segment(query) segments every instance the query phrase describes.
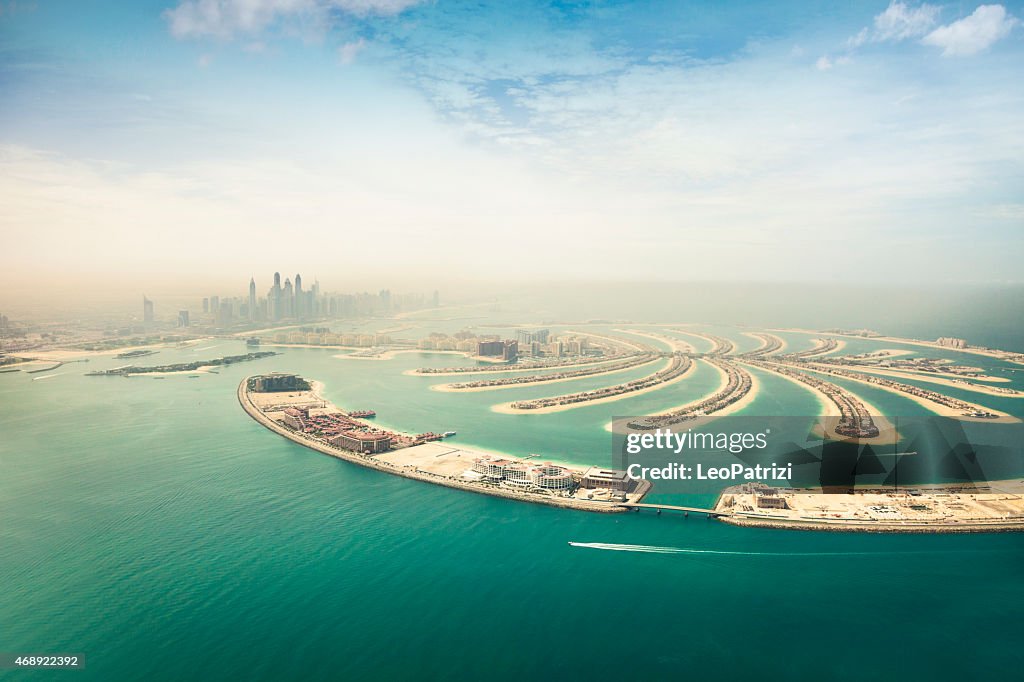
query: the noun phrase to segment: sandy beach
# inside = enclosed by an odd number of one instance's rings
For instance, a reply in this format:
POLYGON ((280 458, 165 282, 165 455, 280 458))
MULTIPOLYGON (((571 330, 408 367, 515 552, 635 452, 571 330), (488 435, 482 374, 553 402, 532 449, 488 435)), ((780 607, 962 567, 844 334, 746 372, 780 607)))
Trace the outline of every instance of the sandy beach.
POLYGON ((486 386, 463 388, 455 388, 453 383, 431 385, 430 390, 441 392, 465 393, 490 391, 544 385, 581 380, 624 372, 648 366, 662 359, 657 357, 645 362, 628 367, 603 371, 598 371, 581 375, 548 380, 540 380, 492 386, 486 386))
MULTIPOLYGON (((777 349, 763 355, 769 357, 775 355, 784 354, 788 347, 788 341, 782 337, 777 336, 763 331, 762 333, 773 337, 780 342, 780 347, 777 349)), ((758 341, 762 344, 759 348, 756 348, 748 352, 756 352, 765 346, 764 340, 754 332, 742 332, 742 334, 758 341)))
MULTIPOLYGON (((504 414, 546 414, 619 401, 625 399, 651 392, 676 383, 685 379, 693 372, 696 364, 695 362, 681 374, 666 382, 633 391, 587 401, 562 405, 554 405, 546 407, 533 409, 516 409, 512 407, 512 403, 504 403, 491 406, 491 411, 504 414)), ((671 364, 671 358, 662 369, 667 369, 671 364)))
POLYGON ((629 347, 637 352, 649 352, 651 349, 640 344, 621 337, 597 333, 578 330, 567 330, 567 333, 583 336, 587 336, 604 340, 617 345, 629 347))
MULTIPOLYGON (((377 456, 365 456, 330 445, 325 442, 284 427, 261 410, 260 405, 269 399, 275 406, 283 401, 315 403, 323 409, 338 410, 335 406, 325 400, 317 392, 299 392, 292 394, 251 394, 246 389, 247 380, 243 380, 237 390, 237 400, 249 416, 268 429, 286 438, 311 449, 358 465, 417 480, 471 492, 521 501, 581 510, 608 513, 622 513, 626 509, 613 502, 590 500, 525 491, 463 479, 460 474, 470 466, 475 458, 484 455, 497 455, 510 459, 522 459, 480 449, 449 445, 442 442, 429 443, 390 451, 377 456)), ((629 501, 638 502, 650 487, 643 484, 638 490, 630 494, 629 501)), ((323 385, 312 381, 313 389, 320 390, 323 385)), ((581 471, 580 465, 567 465, 574 470, 581 471)), ((545 458, 535 458, 539 462, 555 461, 545 458)))
MULTIPOLYGON (((844 376, 839 378, 859 382, 914 401, 935 414, 965 421, 970 421, 990 423, 1019 423, 1020 419, 1001 411, 964 401, 973 409, 990 412, 996 414, 998 418, 991 419, 963 416, 958 409, 939 404, 928 399, 885 386, 874 384, 866 380, 844 376)), ((807 366, 806 370, 827 376, 831 376, 826 371, 807 366)))
MULTIPOLYGON (((774 375, 782 378, 814 394, 819 403, 821 419, 812 431, 815 435, 832 440, 848 441, 853 439, 835 432, 841 412, 838 406, 822 391, 815 387, 804 383, 788 375, 762 367, 755 368, 770 372, 774 375)), ((867 444, 890 444, 898 441, 898 436, 891 421, 874 405, 863 399, 860 395, 850 392, 861 402, 872 417, 879 430, 879 436, 872 438, 857 438, 857 442, 867 444)))
MULTIPOLYGON (((942 346, 935 342, 887 336, 874 336, 868 337, 852 334, 828 333, 833 336, 882 342, 890 342, 923 347, 932 349, 957 353, 965 353, 988 357, 1019 365, 1024 365, 1024 360, 1015 359, 1010 356, 1019 355, 1008 351, 970 347, 961 349, 942 346)), ((818 331, 794 328, 786 328, 773 330, 806 334, 822 334, 818 331)))
MULTIPOLYGON (((438 350, 408 349, 390 349, 382 350, 379 354, 371 355, 347 354, 337 354, 331 357, 346 360, 379 361, 389 360, 401 354, 419 353, 424 354, 453 355, 458 355, 465 356, 468 354, 462 351, 438 350)), ((352 347, 352 351, 357 349, 352 347)), ((367 350, 364 348, 359 350, 367 350)))
MULTIPOLYGON (((11 353, 12 356, 41 361, 65 361, 93 357, 112 356, 122 353, 138 350, 149 350, 165 348, 172 348, 177 344, 169 344, 165 342, 160 342, 152 344, 129 346, 103 350, 55 349, 40 351, 27 351, 23 353, 11 353)), ((190 340, 184 343, 191 345, 204 341, 209 341, 212 337, 203 338, 190 340)))
MULTIPOLYGON (((421 372, 417 369, 403 370, 402 375, 432 377, 457 376, 467 376, 477 374, 511 373, 534 372, 549 370, 569 370, 577 368, 596 367, 600 365, 624 360, 627 356, 623 355, 614 357, 595 359, 594 361, 560 365, 518 367, 514 365, 495 367, 480 367, 470 371, 456 372, 421 372)), ((430 351, 433 352, 458 353, 458 351, 430 351)))
POLYGON ((703 350, 698 349, 694 352, 703 353, 707 353, 711 352, 716 348, 717 344, 712 338, 700 332, 686 330, 677 328, 677 326, 672 326, 669 331, 698 339, 711 344, 711 347, 703 350))
POLYGON ((846 340, 837 338, 835 340, 837 344, 836 347, 828 351, 816 355, 813 357, 823 357, 836 354, 840 352, 845 348, 847 344, 846 340))
POLYGON ((861 372, 893 378, 916 380, 929 383, 976 392, 999 397, 1016 398, 1024 398, 1024 392, 1006 393, 1002 392, 996 387, 973 383, 967 379, 959 382, 947 377, 951 375, 940 375, 928 372, 909 372, 887 369, 844 364, 833 366, 847 370, 861 372))
MULTIPOLYGON (((756 375, 750 372, 751 380, 751 385, 749 390, 743 397, 719 411, 691 419, 685 422, 687 428, 695 428, 711 422, 718 418, 734 414, 744 409, 753 403, 761 389, 761 385, 756 375)), ((707 363, 719 372, 721 379, 719 386, 713 391, 685 404, 657 412, 657 414, 668 414, 689 408, 707 399, 725 388, 728 382, 728 378, 725 372, 712 363, 707 363)), ((615 433, 615 422, 605 423, 604 430, 615 433)), ((618 433, 625 433, 629 430, 624 426, 618 433)))
POLYGON ((678 351, 686 353, 692 353, 696 352, 692 345, 680 339, 673 338, 666 335, 660 335, 632 329, 616 329, 613 331, 644 337, 653 340, 668 344, 671 351, 678 351))

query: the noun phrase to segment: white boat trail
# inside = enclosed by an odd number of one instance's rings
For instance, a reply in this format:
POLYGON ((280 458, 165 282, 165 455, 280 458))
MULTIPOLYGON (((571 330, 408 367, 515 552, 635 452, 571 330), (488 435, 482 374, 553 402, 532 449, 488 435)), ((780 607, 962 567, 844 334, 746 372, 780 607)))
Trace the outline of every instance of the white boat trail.
POLYGON ((857 556, 907 554, 924 554, 939 553, 930 551, 916 552, 889 552, 883 551, 861 552, 768 552, 685 548, 641 545, 606 543, 593 543, 569 541, 568 544, 573 547, 599 550, 665 554, 691 554, 714 555, 755 556, 793 557, 808 556, 857 556))

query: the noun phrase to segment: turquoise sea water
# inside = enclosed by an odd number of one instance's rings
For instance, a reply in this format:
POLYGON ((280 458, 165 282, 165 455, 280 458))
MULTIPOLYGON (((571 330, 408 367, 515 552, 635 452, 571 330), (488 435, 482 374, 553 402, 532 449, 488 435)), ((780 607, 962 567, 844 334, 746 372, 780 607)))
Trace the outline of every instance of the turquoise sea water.
MULTIPOLYGON (((88 667, 80 672, 0 671, 0 679, 159 680, 482 679, 747 679, 772 675, 784 680, 965 679, 1012 675, 1024 666, 1019 608, 1024 601, 1024 538, 1018 534, 913 536, 816 533, 737 528, 695 516, 597 515, 512 502, 388 476, 311 452, 259 427, 236 405, 235 388, 243 376, 267 370, 294 371, 325 381, 327 397, 347 408, 376 408, 383 423, 407 430, 458 430, 457 442, 520 454, 537 452, 580 463, 608 456, 609 436, 602 426, 615 414, 641 414, 686 402, 714 387, 716 374, 700 370, 673 387, 624 401, 551 415, 499 416, 488 405, 515 399, 521 389, 463 396, 429 391, 429 385, 452 379, 402 375, 404 369, 461 362, 456 356, 406 354, 389 361, 341 360, 326 350, 288 349, 277 357, 229 367, 199 378, 84 378, 83 371, 125 364, 111 358, 64 366, 50 375, 0 374, 0 651, 82 652, 88 667)), ((764 387, 749 413, 812 413, 815 397, 787 381, 759 372, 764 387)), ((241 352, 239 342, 213 341, 211 350, 165 350, 150 359, 161 363, 241 352)), ((913 402, 853 383, 849 386, 889 412, 913 414, 913 402)), ((556 394, 603 383, 594 379, 543 388, 556 394)), ((985 399, 984 403, 1022 413, 1022 405, 985 399)))

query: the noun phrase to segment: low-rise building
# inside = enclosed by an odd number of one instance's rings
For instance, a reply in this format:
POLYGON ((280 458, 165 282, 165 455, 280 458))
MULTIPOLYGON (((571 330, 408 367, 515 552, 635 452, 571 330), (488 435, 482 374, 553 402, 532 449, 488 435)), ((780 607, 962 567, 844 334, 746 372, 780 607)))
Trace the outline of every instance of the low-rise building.
POLYGON ((628 492, 632 484, 631 480, 628 476, 627 472, 618 470, 606 469, 598 467, 590 467, 583 475, 580 485, 584 488, 606 488, 619 491, 628 492))
POLYGON ((345 449, 366 454, 375 454, 388 451, 391 447, 392 439, 389 434, 359 431, 344 431, 329 439, 331 443, 345 449))

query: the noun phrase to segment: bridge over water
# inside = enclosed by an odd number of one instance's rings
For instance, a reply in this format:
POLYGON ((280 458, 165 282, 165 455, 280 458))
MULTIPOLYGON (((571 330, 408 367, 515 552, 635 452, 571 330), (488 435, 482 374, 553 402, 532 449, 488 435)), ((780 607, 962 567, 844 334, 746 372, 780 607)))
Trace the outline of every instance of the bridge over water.
POLYGON ((731 516, 734 512, 718 511, 711 509, 698 507, 662 504, 644 503, 622 503, 619 506, 637 511, 644 509, 651 509, 656 510, 659 514, 662 511, 671 511, 703 513, 713 517, 724 516, 731 516))

